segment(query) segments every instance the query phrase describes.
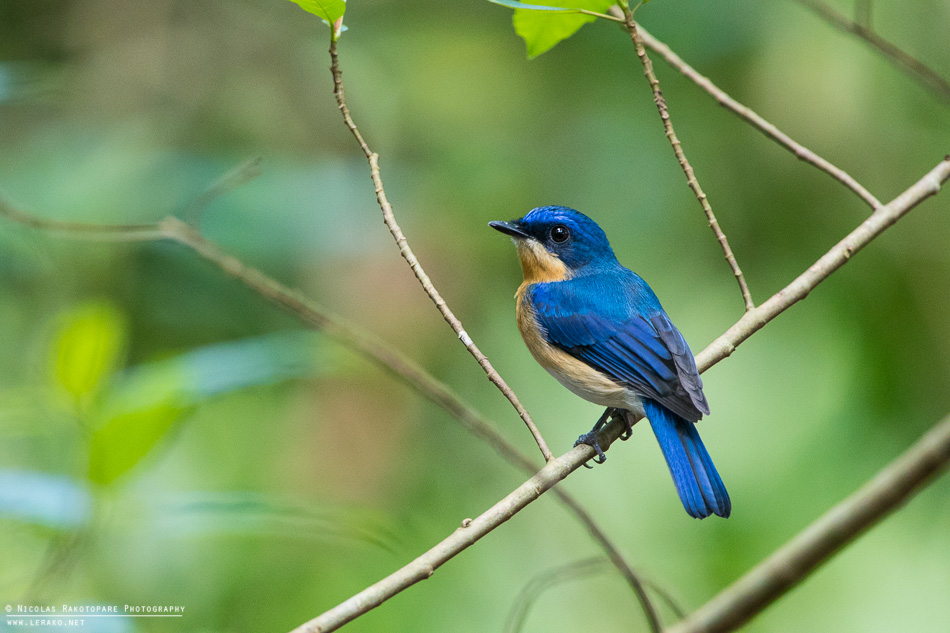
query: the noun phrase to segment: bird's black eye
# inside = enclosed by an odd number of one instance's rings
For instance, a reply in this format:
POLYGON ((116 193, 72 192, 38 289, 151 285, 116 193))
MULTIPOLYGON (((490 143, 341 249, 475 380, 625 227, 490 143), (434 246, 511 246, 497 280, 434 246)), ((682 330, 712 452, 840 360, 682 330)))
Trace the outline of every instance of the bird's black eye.
POLYGON ((554 243, 563 243, 569 239, 571 234, 569 228, 562 224, 557 224, 550 229, 550 237, 554 243))

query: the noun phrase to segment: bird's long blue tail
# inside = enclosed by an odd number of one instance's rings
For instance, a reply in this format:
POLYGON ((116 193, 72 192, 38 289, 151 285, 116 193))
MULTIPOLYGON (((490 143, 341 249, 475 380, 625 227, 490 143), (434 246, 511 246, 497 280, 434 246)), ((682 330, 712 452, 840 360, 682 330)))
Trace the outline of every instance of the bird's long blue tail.
POLYGON ((727 518, 731 511, 731 501, 723 483, 693 423, 684 419, 652 400, 643 399, 644 408, 668 465, 678 493, 685 508, 692 517, 701 519, 713 514, 727 518))

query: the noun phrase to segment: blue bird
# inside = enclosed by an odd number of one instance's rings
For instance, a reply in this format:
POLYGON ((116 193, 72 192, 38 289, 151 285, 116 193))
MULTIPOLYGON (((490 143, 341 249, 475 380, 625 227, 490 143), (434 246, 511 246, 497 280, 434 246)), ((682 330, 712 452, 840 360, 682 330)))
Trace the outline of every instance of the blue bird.
POLYGON ((596 449, 599 463, 607 459, 597 441, 597 433, 611 417, 622 419, 628 427, 621 439, 628 438, 632 430, 631 415, 648 418, 667 463, 681 500, 690 517, 703 518, 713 514, 728 518, 732 502, 694 425, 709 409, 692 352, 645 280, 619 263, 602 228, 582 213, 560 205, 535 208, 523 217, 509 222, 492 221, 489 226, 514 238, 525 279, 517 291, 517 327, 534 358, 563 385, 580 397, 608 408, 593 429, 577 440, 596 449))

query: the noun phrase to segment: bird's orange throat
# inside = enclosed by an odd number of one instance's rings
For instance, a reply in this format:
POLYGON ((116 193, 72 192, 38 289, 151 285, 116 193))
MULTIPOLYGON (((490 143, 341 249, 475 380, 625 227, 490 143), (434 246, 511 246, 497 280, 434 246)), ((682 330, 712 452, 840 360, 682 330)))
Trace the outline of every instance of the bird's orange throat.
POLYGON ((562 260, 550 252, 536 240, 531 239, 516 240, 517 249, 523 272, 524 280, 524 285, 543 282, 563 281, 569 278, 566 266, 562 260))

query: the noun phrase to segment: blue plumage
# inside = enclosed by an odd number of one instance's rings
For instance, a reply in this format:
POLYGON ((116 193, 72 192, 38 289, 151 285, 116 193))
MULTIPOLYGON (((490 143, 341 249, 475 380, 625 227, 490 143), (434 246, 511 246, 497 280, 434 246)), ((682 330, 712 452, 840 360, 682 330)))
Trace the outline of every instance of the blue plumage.
POLYGON ((603 231, 592 219, 572 209, 557 206, 536 208, 517 221, 490 223, 495 228, 515 238, 526 279, 518 293, 518 325, 534 357, 556 378, 575 393, 595 403, 644 415, 649 419, 669 467, 684 507, 690 515, 700 519, 713 514, 727 517, 732 509, 728 494, 693 424, 709 411, 695 362, 687 343, 666 314, 655 294, 644 280, 618 262, 603 231))

